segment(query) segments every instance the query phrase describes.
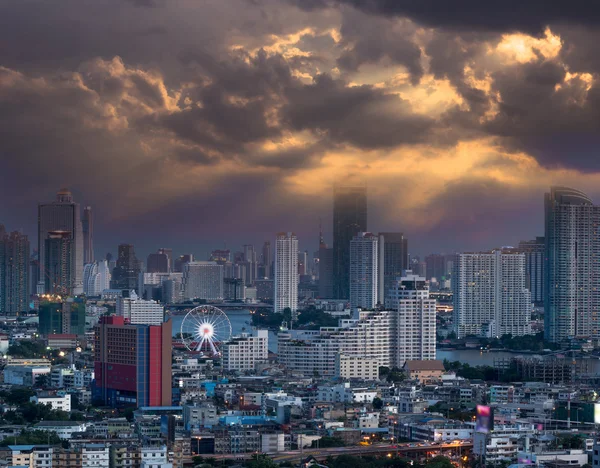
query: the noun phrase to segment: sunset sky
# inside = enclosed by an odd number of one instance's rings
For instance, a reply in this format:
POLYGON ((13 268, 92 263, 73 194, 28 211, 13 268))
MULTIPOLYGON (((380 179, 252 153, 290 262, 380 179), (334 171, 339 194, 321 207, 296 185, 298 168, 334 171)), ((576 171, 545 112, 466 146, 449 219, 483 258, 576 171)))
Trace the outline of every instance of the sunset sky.
POLYGON ((600 6, 590 1, 366 0, 2 0, 0 10, 0 223, 36 237, 37 202, 52 200, 60 186, 70 187, 79 203, 92 205, 96 215, 96 254, 115 253, 118 242, 134 243, 142 255, 163 246, 204 256, 210 249, 272 240, 277 231, 296 231, 302 249, 317 250, 319 217, 323 220, 327 240, 331 240, 332 183, 357 180, 369 185, 369 230, 406 232, 412 254, 485 249, 543 235, 543 194, 552 184, 580 188, 600 203, 600 6))

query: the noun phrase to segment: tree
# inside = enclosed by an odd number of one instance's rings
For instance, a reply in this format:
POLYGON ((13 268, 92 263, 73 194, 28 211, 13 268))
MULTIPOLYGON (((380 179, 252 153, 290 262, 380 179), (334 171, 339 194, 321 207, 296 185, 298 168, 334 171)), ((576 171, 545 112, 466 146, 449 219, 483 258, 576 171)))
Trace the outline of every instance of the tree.
POLYGON ((245 465, 248 468, 279 468, 279 465, 271 459, 268 455, 264 454, 254 454, 251 459, 246 462, 245 465))
POLYGON ((342 447, 346 445, 343 440, 339 438, 335 437, 324 436, 317 440, 313 440, 311 444, 311 448, 317 448, 317 447, 321 448, 342 447))
POLYGON ((377 397, 375 397, 372 402, 373 408, 378 410, 383 408, 383 401, 381 398, 377 397))
POLYGON ((446 457, 440 455, 433 458, 429 461, 426 465, 427 468, 454 468, 454 466, 450 460, 446 457))
POLYGON ((51 432, 40 430, 31 430, 33 431, 23 430, 20 435, 15 438, 14 437, 10 437, 0 442, 0 446, 5 447, 11 445, 40 445, 44 444, 57 445, 62 442, 56 432, 51 432))
POLYGON ((30 401, 30 397, 34 396, 35 392, 31 388, 25 387, 16 387, 11 389, 7 392, 0 392, 0 396, 7 404, 12 405, 20 406, 30 401))

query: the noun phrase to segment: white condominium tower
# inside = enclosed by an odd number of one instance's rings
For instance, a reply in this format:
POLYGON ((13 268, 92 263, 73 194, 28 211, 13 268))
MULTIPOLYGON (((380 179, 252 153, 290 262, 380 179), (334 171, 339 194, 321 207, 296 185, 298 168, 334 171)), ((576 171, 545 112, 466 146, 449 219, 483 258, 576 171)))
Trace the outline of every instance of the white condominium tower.
POLYGON ((378 237, 372 233, 366 232, 360 232, 350 241, 350 305, 353 310, 357 308, 368 309, 372 309, 377 305, 378 299, 378 237))
POLYGON ((414 274, 410 271, 406 271, 406 276, 399 278, 393 282, 386 301, 386 308, 391 309, 397 312, 396 329, 396 357, 395 361, 398 367, 402 367, 406 360, 434 360, 436 356, 436 299, 429 299, 429 287, 425 278, 414 274))
POLYGON ((599 326, 600 302, 600 236, 598 232, 600 224, 600 206, 594 205, 588 196, 577 190, 564 187, 553 187, 545 196, 545 237, 546 245, 545 258, 544 311, 544 326, 545 338, 549 341, 557 343, 570 338, 590 338, 597 342, 600 338, 599 326))
POLYGON ((454 310, 453 322, 456 334, 460 338, 470 335, 497 337, 507 334, 521 336, 531 333, 531 315, 532 307, 530 291, 526 288, 525 267, 525 254, 497 250, 486 253, 469 253, 457 254, 452 279, 454 310))
POLYGON ((132 324, 155 325, 161 325, 164 321, 164 307, 159 303, 153 300, 145 300, 138 298, 134 291, 131 297, 121 297, 117 298, 116 307, 116 312, 118 316, 121 316, 128 320, 132 324))
POLYGON ((297 310, 298 296, 298 239, 294 233, 277 233, 275 245, 275 271, 274 294, 274 312, 280 312, 287 308, 291 309, 293 316, 295 316, 297 310))

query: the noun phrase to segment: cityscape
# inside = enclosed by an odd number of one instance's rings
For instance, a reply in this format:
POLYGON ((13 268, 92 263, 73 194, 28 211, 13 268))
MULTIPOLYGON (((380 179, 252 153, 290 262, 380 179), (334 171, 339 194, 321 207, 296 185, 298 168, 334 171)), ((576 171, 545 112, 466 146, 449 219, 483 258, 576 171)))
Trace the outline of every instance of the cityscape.
POLYGON ((0 327, 0 467, 59 468, 555 468, 600 466, 600 174, 596 163, 599 67, 594 51, 600 10, 589 1, 560 6, 539 2, 456 2, 455 9, 436 1, 272 0, 135 0, 84 2, 73 0, 0 1, 0 327))

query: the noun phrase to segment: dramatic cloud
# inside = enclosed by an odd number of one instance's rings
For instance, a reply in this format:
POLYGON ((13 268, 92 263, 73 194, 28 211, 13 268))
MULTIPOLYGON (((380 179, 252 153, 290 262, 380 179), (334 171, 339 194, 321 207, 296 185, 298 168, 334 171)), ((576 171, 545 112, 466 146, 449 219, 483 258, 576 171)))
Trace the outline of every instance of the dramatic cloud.
POLYGON ((594 47, 600 38, 599 12, 592 2, 575 1, 560 7, 548 2, 485 2, 466 0, 441 8, 439 2, 324 0, 139 1, 11 0, 0 3, 0 169, 1 223, 34 234, 36 202, 51 199, 59 186, 70 186, 80 202, 95 206, 99 253, 123 241, 134 242, 143 252, 166 244, 204 256, 212 247, 264 241, 280 230, 296 230, 305 249, 316 249, 318 218, 330 222, 332 183, 359 178, 369 185, 371 230, 402 230, 410 237, 412 252, 495 247, 542 234, 542 193, 552 184, 571 185, 600 197, 600 161, 596 154, 600 143, 600 63, 594 47))

